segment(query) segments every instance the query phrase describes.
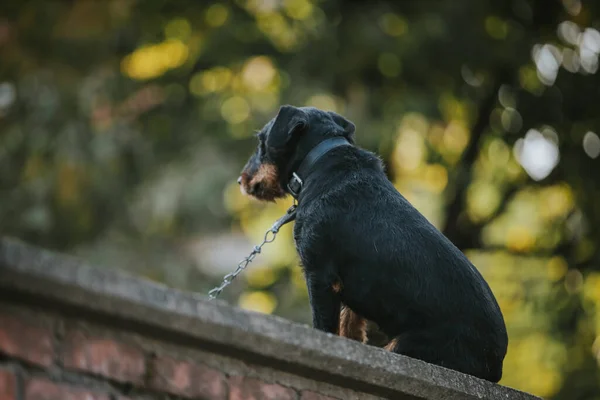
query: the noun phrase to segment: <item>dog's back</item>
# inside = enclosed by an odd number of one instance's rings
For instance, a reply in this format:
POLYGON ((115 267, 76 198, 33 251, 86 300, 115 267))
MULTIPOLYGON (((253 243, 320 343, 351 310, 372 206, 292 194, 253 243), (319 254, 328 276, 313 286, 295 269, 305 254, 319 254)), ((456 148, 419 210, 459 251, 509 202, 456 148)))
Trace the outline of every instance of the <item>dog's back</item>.
POLYGON ((468 259, 397 191, 385 175, 378 158, 371 153, 354 147, 333 150, 331 156, 322 161, 307 183, 301 200, 305 206, 299 215, 295 232, 297 246, 301 257, 318 257, 336 266, 335 272, 344 286, 340 293, 342 302, 362 316, 377 323, 387 335, 394 338, 389 348, 395 352, 493 381, 498 381, 502 374, 502 365, 508 342, 504 321, 497 303, 488 285, 468 259))

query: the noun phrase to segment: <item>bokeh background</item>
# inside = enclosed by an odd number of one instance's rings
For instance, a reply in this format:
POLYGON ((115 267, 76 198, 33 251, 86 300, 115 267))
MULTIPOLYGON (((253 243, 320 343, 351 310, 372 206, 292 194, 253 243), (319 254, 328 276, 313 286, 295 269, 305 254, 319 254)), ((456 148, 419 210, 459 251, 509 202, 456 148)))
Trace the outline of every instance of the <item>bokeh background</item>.
MULTIPOLYGON (((339 112, 356 123, 358 144, 382 155, 395 186, 470 258, 488 280, 501 305, 509 329, 510 343, 502 383, 551 399, 600 399, 600 73, 600 2, 589 0, 334 1, 304 0, 170 1, 165 0, 3 1, 0 7, 0 234, 14 236, 40 246, 81 256, 98 266, 121 269, 181 289, 206 293, 258 243, 266 230, 292 203, 289 199, 273 205, 260 204, 240 195, 235 179, 256 144, 253 134, 285 104, 310 105, 339 112)), ((292 241, 290 225, 221 297, 242 307, 307 323, 311 320, 306 289, 292 241)))

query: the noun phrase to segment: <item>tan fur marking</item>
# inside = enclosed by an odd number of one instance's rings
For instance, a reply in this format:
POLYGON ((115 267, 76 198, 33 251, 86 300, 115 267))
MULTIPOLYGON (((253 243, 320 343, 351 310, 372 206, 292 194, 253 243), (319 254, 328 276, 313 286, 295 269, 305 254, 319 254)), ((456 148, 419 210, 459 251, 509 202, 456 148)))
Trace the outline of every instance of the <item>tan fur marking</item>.
POLYGON ((367 324, 365 319, 355 313, 348 307, 344 306, 341 312, 340 317, 339 335, 344 337, 364 343, 367 341, 367 336, 366 332, 367 324))
POLYGON ((396 348, 397 343, 397 339, 395 338, 394 337, 385 347, 384 345, 384 349, 388 351, 392 351, 393 353, 395 346, 396 348))
POLYGON ((253 177, 248 186, 252 186, 259 182, 263 184, 266 189, 275 191, 279 190, 278 183, 278 178, 277 171, 274 165, 270 164, 261 164, 258 169, 257 173, 253 177))
POLYGON ((261 164, 253 176, 249 176, 247 172, 242 173, 241 187, 242 193, 251 195, 253 197, 259 200, 266 201, 275 201, 275 199, 285 197, 286 193, 279 184, 277 169, 273 164, 261 164), (253 190, 255 185, 260 183, 258 190, 253 190))
POLYGON ((343 286, 342 286, 341 282, 337 281, 332 284, 332 288, 334 292, 334 293, 339 294, 341 291, 343 286))

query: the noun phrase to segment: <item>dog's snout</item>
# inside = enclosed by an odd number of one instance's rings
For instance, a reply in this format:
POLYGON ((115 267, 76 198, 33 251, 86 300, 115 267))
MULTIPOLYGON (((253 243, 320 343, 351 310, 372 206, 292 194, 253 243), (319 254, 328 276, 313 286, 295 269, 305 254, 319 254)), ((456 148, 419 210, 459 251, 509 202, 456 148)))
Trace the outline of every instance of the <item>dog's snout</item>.
POLYGON ((242 177, 240 175, 237 180, 238 185, 241 185, 242 181, 242 177))

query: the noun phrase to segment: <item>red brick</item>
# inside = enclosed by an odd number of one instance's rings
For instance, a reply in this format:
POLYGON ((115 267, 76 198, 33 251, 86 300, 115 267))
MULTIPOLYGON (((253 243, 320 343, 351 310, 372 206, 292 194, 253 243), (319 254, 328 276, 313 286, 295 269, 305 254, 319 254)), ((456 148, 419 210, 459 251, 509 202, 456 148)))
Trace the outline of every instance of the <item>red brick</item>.
POLYGON ((67 385, 55 383, 45 379, 31 379, 27 384, 25 390, 25 400, 110 400, 109 395, 96 393, 84 389, 71 387, 67 385))
POLYGON ((5 369, 0 369, 0 400, 16 400, 16 378, 13 372, 9 371, 5 369))
POLYGON ((226 387, 225 376, 220 372, 206 366, 193 364, 188 362, 176 360, 172 358, 162 356, 156 358, 153 362, 152 376, 150 385, 153 389, 166 392, 180 396, 191 398, 197 398, 224 399, 226 394, 226 387))
POLYGON ((129 382, 142 384, 145 371, 145 360, 144 353, 138 348, 121 343, 111 339, 101 338, 92 338, 86 337, 82 332, 73 332, 67 336, 63 353, 62 358, 63 365, 67 368, 83 371, 99 375, 121 382, 129 382))
POLYGON ((302 391, 301 395, 300 400, 339 400, 336 398, 332 397, 323 395, 315 392, 309 391, 302 391))
POLYGON ((52 364, 54 356, 52 333, 50 329, 44 328, 9 315, 0 315, 0 352, 26 361, 30 363, 37 364, 46 367, 52 364))
POLYGON ((267 383, 257 379, 241 377, 230 377, 230 383, 229 400, 295 400, 297 397, 295 391, 277 384, 267 383))

